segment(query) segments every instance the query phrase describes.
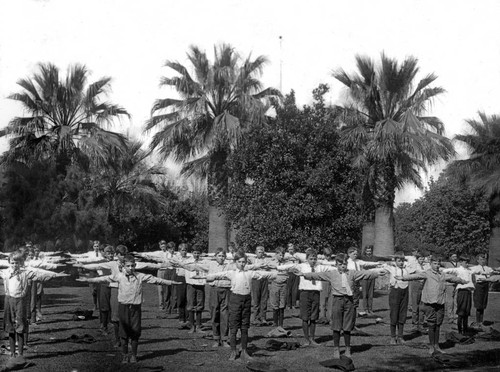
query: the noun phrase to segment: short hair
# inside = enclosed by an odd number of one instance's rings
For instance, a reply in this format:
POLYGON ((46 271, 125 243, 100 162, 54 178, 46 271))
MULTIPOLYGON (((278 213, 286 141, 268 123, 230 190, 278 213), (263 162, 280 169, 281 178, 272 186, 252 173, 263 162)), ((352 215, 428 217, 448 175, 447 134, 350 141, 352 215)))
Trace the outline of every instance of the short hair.
POLYGON ((105 249, 104 247, 104 251, 105 253, 109 252, 114 254, 115 251, 113 246, 109 245, 106 245, 105 249))
POLYGON ((178 245, 179 252, 181 249, 185 249, 188 250, 189 246, 187 243, 182 243, 178 245))
POLYGON ((131 254, 126 254, 124 258, 123 262, 128 262, 135 263, 136 261, 135 262, 135 257, 131 254))
POLYGON ((285 248, 283 246, 279 246, 275 249, 275 253, 277 254, 281 254, 279 253, 284 254, 285 252, 285 248))
POLYGON ((167 248, 168 250, 170 248, 175 249, 176 245, 175 242, 171 241, 167 243, 167 248))
POLYGON ((432 254, 430 257, 430 262, 440 262, 442 261, 442 257, 440 255, 432 254))
POLYGON ((221 247, 220 247, 216 249, 215 254, 216 255, 220 254, 218 253, 223 253, 226 257, 227 255, 227 253, 225 249, 221 247))
POLYGON ((191 252, 197 252, 201 253, 202 251, 201 247, 199 247, 201 246, 196 244, 192 246, 192 248, 191 252))
POLYGON ((128 248, 124 245, 118 245, 115 250, 115 253, 120 255, 125 256, 128 254, 128 248))
POLYGON ((352 253, 353 252, 358 252, 358 248, 356 247, 350 247, 349 249, 348 247, 347 253, 348 255, 352 253))
POLYGON ((425 257, 425 256, 420 250, 416 249, 414 250, 413 250, 415 258, 425 257))
POLYGON ((458 257, 458 261, 463 261, 468 262, 470 261, 470 257, 469 257, 465 255, 461 255, 458 257))
POLYGON ((260 245, 256 247, 255 250, 256 251, 260 249, 262 249, 264 252, 265 250, 264 246, 260 245))
POLYGON ((305 253, 306 253, 306 259, 308 259, 310 257, 317 257, 317 252, 316 250, 312 248, 308 248, 305 253))
POLYGON ((160 246, 162 244, 167 244, 166 240, 160 240, 159 242, 160 246))
POLYGON ((242 258, 245 258, 243 259, 247 260, 247 257, 244 251, 242 250, 238 250, 234 255, 234 261, 236 261, 242 258))
POLYGON ((367 249, 371 249, 373 253, 374 247, 373 245, 366 245, 365 247, 364 245, 363 252, 365 253, 367 249))
POLYGON ((335 259, 336 263, 345 264, 347 264, 348 260, 348 256, 347 255, 343 253, 340 253, 336 255, 335 259))
POLYGON ((98 240, 94 240, 93 242, 92 240, 92 245, 96 244, 100 244, 100 241, 98 240))
POLYGON ((397 251, 399 252, 395 252, 394 256, 394 260, 400 260, 404 261, 406 260, 405 257, 404 253, 401 251, 397 251))
POLYGON ((486 259, 486 254, 482 253, 479 253, 476 257, 477 259, 482 258, 486 259))
POLYGON ((9 262, 11 261, 21 263, 21 264, 24 263, 25 259, 25 256, 23 252, 19 250, 17 250, 15 251, 10 253, 9 256, 9 262))

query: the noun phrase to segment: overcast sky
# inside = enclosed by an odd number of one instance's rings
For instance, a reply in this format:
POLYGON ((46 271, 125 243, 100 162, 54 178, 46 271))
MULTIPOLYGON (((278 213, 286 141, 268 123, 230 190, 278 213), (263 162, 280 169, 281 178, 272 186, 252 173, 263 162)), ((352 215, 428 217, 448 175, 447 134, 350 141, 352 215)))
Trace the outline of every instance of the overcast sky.
MULTIPOLYGON (((131 1, 121 0, 0 0, 0 128, 5 126, 12 117, 23 114, 19 106, 5 97, 19 90, 15 82, 34 73, 37 62, 53 62, 64 71, 70 63, 83 63, 92 71, 91 81, 108 75, 113 78, 110 100, 123 106, 131 113, 132 119, 122 122, 118 130, 139 136, 155 99, 167 97, 168 92, 157 87, 160 77, 170 73, 163 65, 168 58, 186 64, 186 51, 192 43, 211 53, 214 44, 225 42, 231 44, 243 55, 266 55, 270 61, 262 77, 265 85, 280 88, 280 61, 282 61, 282 86, 284 94, 294 88, 299 104, 310 103, 312 90, 320 83, 328 83, 332 89, 331 102, 338 103, 341 96, 341 85, 331 77, 332 70, 342 68, 349 72, 354 71, 354 54, 363 54, 378 59, 381 51, 400 60, 409 55, 417 56, 422 75, 433 72, 440 76, 436 83, 448 92, 435 102, 432 113, 443 119, 449 137, 465 130, 464 119, 476 117, 478 109, 490 114, 500 113, 498 89, 500 85, 500 1, 430 0, 343 1, 201 0, 172 1, 168 0, 131 1)), ((419 193, 411 187, 398 194, 398 201, 412 200, 419 193)), ((0 143, 0 149, 7 148, 4 138, 0 143)), ((440 169, 432 169, 432 175, 440 169)))

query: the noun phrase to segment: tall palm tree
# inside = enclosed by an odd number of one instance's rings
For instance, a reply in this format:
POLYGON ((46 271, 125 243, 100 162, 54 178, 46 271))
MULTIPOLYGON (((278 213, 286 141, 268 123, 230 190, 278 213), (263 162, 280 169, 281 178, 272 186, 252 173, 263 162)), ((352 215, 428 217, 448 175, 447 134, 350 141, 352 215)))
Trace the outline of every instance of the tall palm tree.
POLYGON ((217 206, 219 200, 228 194, 228 175, 226 169, 226 161, 230 153, 236 149, 243 133, 249 125, 264 120, 267 98, 281 95, 278 91, 271 88, 263 89, 259 78, 268 59, 262 56, 252 59, 250 56, 243 60, 229 44, 214 46, 214 61, 210 62, 206 53, 195 46, 190 46, 187 56, 192 68, 193 75, 189 72, 188 68, 176 61, 168 61, 164 64, 179 75, 174 77, 163 77, 159 85, 172 87, 178 92, 178 98, 158 99, 153 105, 151 118, 146 124, 146 132, 159 127, 151 142, 151 149, 158 149, 164 159, 171 157, 175 161, 183 163, 182 173, 186 175, 195 175, 207 179, 209 202, 209 251, 214 251, 218 247, 226 248, 228 243, 228 223, 222 209, 217 206))
POLYGON ((116 118, 129 115, 126 110, 103 99, 110 87, 111 78, 106 77, 87 85, 89 73, 85 66, 76 64, 69 67, 65 78, 60 77, 59 68, 50 63, 39 63, 39 71, 29 78, 21 79, 17 83, 23 90, 19 93, 12 94, 7 98, 20 102, 29 115, 12 119, 4 132, 0 134, 10 136, 10 149, 3 158, 3 162, 20 162, 26 164, 39 160, 53 160, 62 170, 74 160, 88 160, 89 156, 94 158, 103 157, 105 146, 121 146, 125 142, 122 135, 103 129, 116 118))
POLYGON ((448 160, 455 152, 450 140, 443 136, 444 125, 436 116, 424 116, 433 99, 444 92, 443 88, 429 86, 438 78, 433 74, 429 74, 415 85, 415 78, 419 71, 417 58, 408 57, 401 64, 382 53, 380 65, 376 66, 373 60, 364 56, 356 56, 358 72, 350 75, 341 69, 333 72, 333 76, 348 88, 348 101, 343 107, 346 120, 342 135, 344 142, 352 152, 355 166, 359 167, 365 177, 363 195, 371 194, 375 209, 375 231, 374 252, 379 255, 393 254, 394 248, 394 229, 393 214, 395 191, 407 183, 422 187, 420 172, 441 159, 448 160))
POLYGON ((500 116, 496 115, 487 116, 484 112, 478 112, 480 120, 470 119, 465 121, 471 129, 471 133, 456 135, 454 139, 461 142, 466 145, 470 155, 468 159, 462 160, 455 160, 447 167, 447 171, 450 174, 470 183, 474 187, 480 188, 489 199, 491 232, 489 246, 489 264, 497 268, 500 264, 500 116))

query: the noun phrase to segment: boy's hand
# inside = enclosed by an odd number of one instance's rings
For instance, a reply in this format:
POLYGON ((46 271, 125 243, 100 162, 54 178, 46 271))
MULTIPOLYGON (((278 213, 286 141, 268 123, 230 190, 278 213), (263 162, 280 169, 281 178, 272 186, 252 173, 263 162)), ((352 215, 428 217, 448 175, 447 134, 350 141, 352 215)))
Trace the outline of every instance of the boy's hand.
POLYGON ((57 273, 56 277, 68 277, 71 275, 63 272, 60 273, 57 273))
POLYGON ((399 275, 395 275, 397 276, 394 276, 394 279, 402 281, 403 279, 403 277, 399 275))
POLYGON ((88 282, 88 279, 84 277, 79 277, 75 279, 76 281, 83 282, 88 282))
POLYGON ((171 284, 173 285, 184 284, 181 282, 175 281, 171 281, 171 284))

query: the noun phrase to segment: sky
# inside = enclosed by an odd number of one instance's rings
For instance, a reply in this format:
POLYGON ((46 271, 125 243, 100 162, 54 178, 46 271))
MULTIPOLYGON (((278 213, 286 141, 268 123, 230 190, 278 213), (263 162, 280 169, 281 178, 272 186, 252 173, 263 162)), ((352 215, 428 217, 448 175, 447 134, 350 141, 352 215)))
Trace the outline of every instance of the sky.
MULTIPOLYGON (((340 83, 332 77, 332 71, 341 68, 348 72, 355 72, 355 54, 366 55, 378 60, 381 52, 400 60, 411 55, 419 58, 421 77, 433 71, 439 78, 434 83, 448 92, 433 103, 432 114, 442 119, 449 137, 466 131, 465 119, 476 118, 478 110, 489 114, 500 113, 497 90, 500 85, 500 0, 471 1, 461 0, 343 0, 284 1, 262 0, 185 0, 181 1, 161 0, 128 1, 122 0, 0 0, 0 128, 5 127, 11 118, 24 114, 18 104, 6 98, 9 94, 20 91, 15 82, 34 73, 38 62, 53 62, 63 71, 71 64, 84 63, 91 72, 91 82, 108 75, 113 78, 109 100, 126 108, 133 117, 118 124, 115 129, 147 141, 143 129, 155 99, 167 97, 173 93, 158 87, 161 76, 173 76, 164 65, 167 58, 187 65, 186 52, 190 45, 197 45, 211 56, 214 44, 231 43, 243 57, 265 55, 270 61, 261 78, 265 85, 280 88, 280 69, 282 92, 287 93, 293 88, 299 104, 310 104, 313 89, 322 82, 331 87, 330 104, 341 103, 344 91, 340 83)), ((411 201, 422 194, 413 187, 408 187, 397 194, 397 202, 411 201)), ((437 176, 442 168, 441 164, 430 169, 424 180, 437 176)), ((7 148, 6 138, 0 140, 0 152, 7 148)), ((466 156, 463 149, 459 149, 460 157, 466 156)))

